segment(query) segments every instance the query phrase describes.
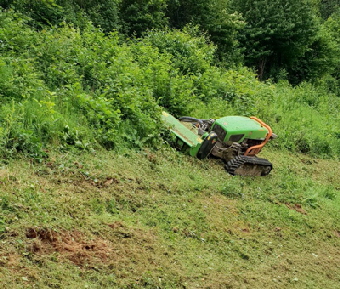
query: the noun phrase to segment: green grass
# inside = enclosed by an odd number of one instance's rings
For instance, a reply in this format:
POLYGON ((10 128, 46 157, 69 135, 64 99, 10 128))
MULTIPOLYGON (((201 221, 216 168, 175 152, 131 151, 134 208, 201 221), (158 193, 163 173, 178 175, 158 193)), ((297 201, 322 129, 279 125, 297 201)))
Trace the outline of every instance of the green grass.
POLYGON ((13 12, 1 12, 0 33, 5 40, 0 61, 0 93, 2 97, 0 112, 0 153, 2 157, 0 168, 0 286, 7 288, 336 288, 340 282, 339 160, 331 160, 340 156, 339 98, 324 88, 306 83, 293 87, 283 81, 277 85, 259 82, 250 70, 242 68, 228 70, 213 65, 214 47, 203 38, 178 31, 153 32, 143 39, 122 43, 119 34, 106 35, 89 24, 81 31, 71 26, 34 30, 24 18, 13 12), (265 178, 231 177, 225 171, 221 163, 215 160, 199 161, 167 149, 133 152, 128 148, 159 147, 163 130, 158 119, 163 109, 177 116, 188 114, 194 117, 208 118, 229 115, 256 115, 271 125, 280 138, 268 146, 263 155, 274 163, 274 172, 265 178), (288 152, 304 152, 310 155, 293 154, 288 152), (115 151, 100 151, 101 146, 115 151))
POLYGON ((338 220, 340 206, 339 189, 339 161, 314 159, 300 154, 290 154, 268 150, 261 154, 273 162, 274 170, 268 177, 258 178, 228 176, 219 161, 213 160, 200 161, 174 152, 168 148, 157 152, 145 151, 118 156, 112 152, 98 152, 94 154, 54 154, 43 164, 33 164, 27 159, 12 161, 0 169, 0 283, 3 288, 336 288, 340 280, 340 228, 338 220))

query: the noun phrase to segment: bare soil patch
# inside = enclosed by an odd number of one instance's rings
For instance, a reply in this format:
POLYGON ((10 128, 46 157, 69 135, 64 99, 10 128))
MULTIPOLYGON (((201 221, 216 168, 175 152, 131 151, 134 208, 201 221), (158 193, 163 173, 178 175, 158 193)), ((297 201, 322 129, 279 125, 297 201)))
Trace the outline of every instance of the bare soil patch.
POLYGON ((29 252, 34 256, 39 258, 54 255, 59 261, 68 260, 80 267, 108 267, 112 270, 130 265, 131 271, 143 271, 151 265, 156 263, 154 252, 154 237, 150 232, 145 232, 141 229, 129 228, 119 222, 116 222, 111 224, 107 224, 108 229, 106 238, 99 237, 89 238, 79 231, 55 230, 46 228, 36 227, 28 228, 26 234, 29 252))
POLYGON ((32 240, 29 245, 29 251, 35 255, 50 255, 56 252, 58 253, 60 259, 66 258, 78 266, 82 266, 89 263, 93 263, 95 261, 107 262, 114 249, 112 245, 108 241, 98 238, 89 241, 81 232, 75 230, 71 232, 65 231, 66 230, 57 231, 45 228, 27 228, 26 237, 32 240))
POLYGON ((286 204, 286 205, 289 209, 297 211, 299 213, 304 214, 302 215, 307 215, 307 214, 306 210, 303 209, 301 204, 288 204, 290 203, 286 204))

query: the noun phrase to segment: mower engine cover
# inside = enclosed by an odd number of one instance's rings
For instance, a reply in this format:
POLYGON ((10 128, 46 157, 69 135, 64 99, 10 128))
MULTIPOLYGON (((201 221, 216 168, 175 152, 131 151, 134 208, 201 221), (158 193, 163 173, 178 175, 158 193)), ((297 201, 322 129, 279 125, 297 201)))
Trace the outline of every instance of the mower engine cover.
POLYGON ((220 141, 225 142, 237 142, 241 143, 245 139, 264 140, 268 134, 268 130, 255 120, 247 117, 239 116, 227 116, 216 120, 211 129, 211 130, 216 132, 220 141))

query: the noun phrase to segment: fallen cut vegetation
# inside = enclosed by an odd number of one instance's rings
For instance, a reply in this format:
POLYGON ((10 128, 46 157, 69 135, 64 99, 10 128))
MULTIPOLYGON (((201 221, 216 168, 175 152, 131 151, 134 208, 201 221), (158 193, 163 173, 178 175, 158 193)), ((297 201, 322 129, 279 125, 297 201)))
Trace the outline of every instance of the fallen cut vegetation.
POLYGON ((263 153, 274 160, 274 173, 265 178, 229 176, 217 160, 199 161, 167 149, 154 152, 146 150, 138 152, 130 152, 124 156, 106 152, 79 154, 54 154, 49 160, 39 164, 29 162, 25 159, 14 161, 2 167, 0 188, 2 192, 0 203, 0 283, 3 288, 244 288, 335 288, 339 282, 340 230, 337 213, 340 207, 339 192, 339 161, 316 159, 303 155, 268 151, 263 153))

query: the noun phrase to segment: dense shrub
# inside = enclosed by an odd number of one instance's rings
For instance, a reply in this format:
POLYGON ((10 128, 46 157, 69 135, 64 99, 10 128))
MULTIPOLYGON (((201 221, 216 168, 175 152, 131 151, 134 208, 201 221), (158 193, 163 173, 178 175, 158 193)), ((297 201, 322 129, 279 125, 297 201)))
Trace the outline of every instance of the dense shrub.
POLYGON ((215 48, 204 36, 200 36, 196 28, 188 28, 184 30, 150 31, 144 38, 121 42, 120 36, 115 32, 107 34, 87 23, 82 30, 69 25, 34 31, 27 23, 28 19, 15 12, 0 12, 0 35, 0 94, 1 98, 0 119, 2 139, 0 149, 10 155, 21 152, 42 157, 46 146, 63 148, 91 149, 102 146, 108 149, 154 147, 161 145, 160 135, 163 129, 160 120, 161 111, 165 110, 177 116, 188 115, 204 118, 215 118, 227 115, 255 115, 272 125, 274 130, 281 137, 271 145, 284 149, 327 156, 340 155, 339 99, 329 92, 328 86, 315 86, 306 82, 294 88, 284 81, 277 85, 258 81, 254 73, 246 68, 227 69, 213 65, 215 48))

